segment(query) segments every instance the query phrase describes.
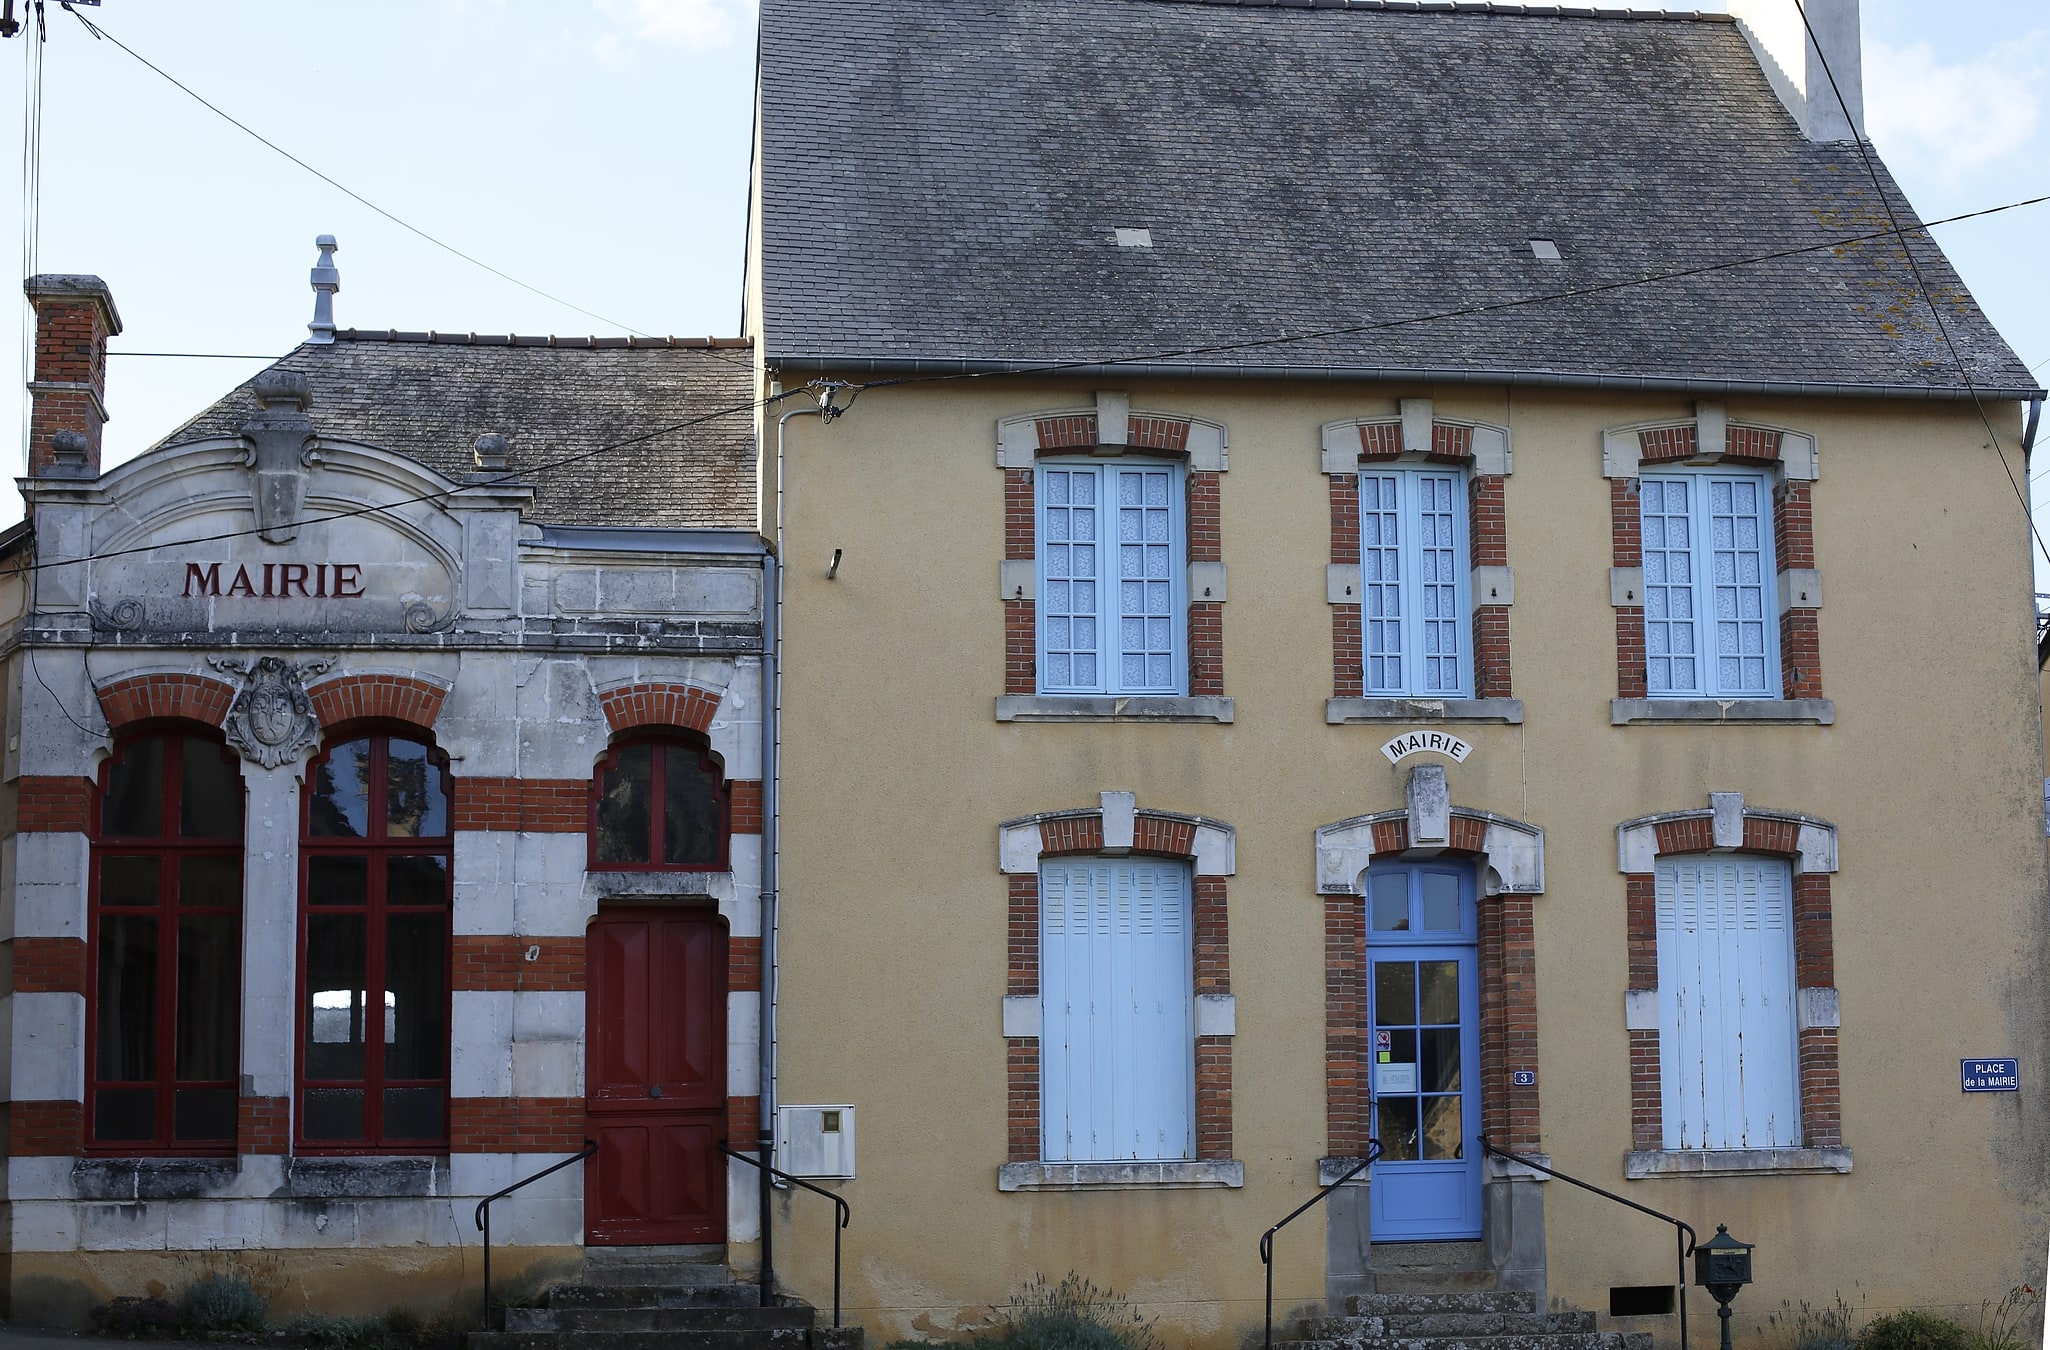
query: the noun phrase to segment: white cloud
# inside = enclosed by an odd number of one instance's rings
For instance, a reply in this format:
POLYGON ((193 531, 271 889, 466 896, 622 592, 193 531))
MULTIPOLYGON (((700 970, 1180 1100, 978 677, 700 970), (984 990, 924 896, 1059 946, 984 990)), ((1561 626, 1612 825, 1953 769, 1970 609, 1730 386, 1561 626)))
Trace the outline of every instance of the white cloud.
POLYGON ((1943 64, 1927 42, 1897 48, 1868 37, 1863 49, 1868 133, 1889 158, 1953 183, 1974 171, 2021 150, 2037 137, 2041 102, 2031 87, 2044 73, 2045 34, 2035 33, 1995 47, 1967 62, 1943 64))
POLYGON ((755 9, 754 0, 596 0, 597 9, 612 29, 599 38, 596 45, 599 56, 613 63, 630 60, 649 47, 700 49, 723 46, 751 27, 755 9))

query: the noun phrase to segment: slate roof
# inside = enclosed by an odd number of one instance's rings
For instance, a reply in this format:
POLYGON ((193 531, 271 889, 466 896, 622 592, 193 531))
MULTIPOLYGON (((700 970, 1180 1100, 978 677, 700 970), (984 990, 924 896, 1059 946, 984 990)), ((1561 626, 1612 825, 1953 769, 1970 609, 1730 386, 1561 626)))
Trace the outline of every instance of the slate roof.
MULTIPOLYGON (((756 526, 752 351, 746 339, 541 338, 340 330, 333 345, 303 344, 275 364, 307 375, 311 393, 310 417, 322 435, 364 442, 408 456, 457 481, 474 471, 473 442, 486 431, 509 437, 511 470, 537 490, 528 519, 544 524, 752 529, 756 526), (539 466, 728 409, 741 409, 549 472, 539 466)), ((258 406, 246 383, 159 442, 162 446, 238 432, 258 406)))
MULTIPOLYGON (((1811 145, 1772 91, 1739 27, 1721 15, 1298 0, 763 0, 763 338, 771 364, 898 372, 1015 368, 1019 363, 1126 361, 1124 371, 1373 376, 1958 397, 1964 387, 1895 240, 1882 239, 1573 298, 1417 322, 1405 321, 1671 273, 1870 234, 1885 220, 1855 145, 1811 145), (1116 228, 1150 229, 1152 248, 1118 247, 1116 228), (1556 241, 1561 261, 1535 259, 1531 239, 1556 241)), ((1978 387, 2011 399, 2040 392, 1933 244, 1915 250, 1978 387)), ((1880 170, 1903 223, 1914 217, 1880 170)))

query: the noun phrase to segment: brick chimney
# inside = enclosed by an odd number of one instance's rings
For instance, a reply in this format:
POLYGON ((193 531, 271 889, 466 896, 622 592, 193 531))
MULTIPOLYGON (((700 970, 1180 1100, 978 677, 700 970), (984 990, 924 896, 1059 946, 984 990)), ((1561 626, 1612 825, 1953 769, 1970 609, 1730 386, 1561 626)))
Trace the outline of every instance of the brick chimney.
POLYGON ((1811 142, 1842 142, 1865 138, 1859 0, 1805 0, 1806 24, 1792 0, 1729 0, 1728 12, 1737 19, 1769 82, 1811 142))
POLYGON ((106 283, 95 275, 39 274, 23 285, 37 316, 34 377, 28 387, 33 396, 27 472, 32 477, 92 479, 100 474, 102 429, 107 417, 104 402, 107 339, 121 332, 121 323, 106 283))

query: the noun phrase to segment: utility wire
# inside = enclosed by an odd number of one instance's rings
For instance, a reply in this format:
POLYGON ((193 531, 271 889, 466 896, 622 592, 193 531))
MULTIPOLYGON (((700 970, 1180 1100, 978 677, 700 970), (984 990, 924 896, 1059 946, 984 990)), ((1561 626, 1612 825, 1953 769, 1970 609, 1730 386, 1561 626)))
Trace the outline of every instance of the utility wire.
MULTIPOLYGON (((1167 360, 1181 356, 1268 347, 1338 335, 1382 330, 1467 315, 1530 306, 1626 288, 1653 286, 1673 280, 1841 247, 1897 234, 1897 227, 1838 238, 1809 245, 1658 274, 1437 313, 1242 342, 1125 355, 1052 361, 998 374, 1035 375, 1068 369, 1167 360)), ((988 377, 990 371, 915 376, 858 384, 827 381, 710 412, 550 461, 461 485, 456 489, 513 485, 523 481, 523 476, 544 474, 609 453, 728 416, 750 413, 802 392, 831 394, 849 390, 852 399, 870 389, 988 377)), ((256 527, 26 565, 26 570, 72 565, 161 548, 230 540, 258 534, 256 527)), ((309 525, 372 514, 419 502, 446 498, 450 492, 433 491, 391 503, 367 506, 301 521, 309 525)), ((2050 193, 1926 222, 1924 229, 2050 202, 2050 193)))
POLYGON ((530 284, 430 234, 352 190, 221 109, 175 77, 67 4, 65 8, 97 39, 106 40, 231 125, 360 204, 429 243, 477 267, 540 297, 606 324, 640 336, 648 334, 573 303, 530 284))
POLYGON ((1846 100, 1808 16, 1803 0, 1793 0, 1810 44, 1818 56, 1834 98, 1849 127, 1855 147, 1878 200, 1912 272, 1918 290, 1930 310, 1943 341, 1967 389, 2004 472, 2021 505, 2031 534, 2046 561, 2050 561, 2050 548, 2034 518, 2034 512, 2024 484, 2018 480, 1973 379, 1905 233, 1900 228, 1870 152, 1866 148, 1863 130, 1852 116, 1846 100))

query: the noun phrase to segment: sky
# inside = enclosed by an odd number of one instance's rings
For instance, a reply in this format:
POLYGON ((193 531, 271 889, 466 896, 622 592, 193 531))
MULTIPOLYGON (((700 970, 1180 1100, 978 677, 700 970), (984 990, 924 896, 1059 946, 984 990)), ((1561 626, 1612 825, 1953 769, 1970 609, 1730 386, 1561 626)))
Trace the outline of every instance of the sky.
MULTIPOLYGON (((341 6, 261 0, 112 0, 78 11, 223 112, 402 222, 403 226, 248 136, 51 2, 43 54, 42 153, 35 271, 95 273, 108 281, 125 325, 109 362, 107 464, 146 448, 305 336, 316 234, 337 236, 341 326, 503 333, 733 335, 739 325, 753 65, 753 0, 362 0, 341 6), (252 354, 249 360, 166 358, 144 352, 252 354), (523 283, 529 290, 421 238, 423 233, 523 283)), ((2050 8, 2035 0, 1863 0, 1865 79, 1870 136, 1924 218, 1935 218, 2050 193, 2050 8)), ((2050 376, 2050 204, 1941 228, 1937 236, 1984 308, 2039 379, 2050 376)), ((23 375, 0 394, 8 470, 0 487, 0 525, 20 518, 23 375)), ((27 41, 0 42, 0 107, 12 124, 7 153, 21 169, 27 41)), ((18 266, 27 262, 20 208, 1 225, 18 266)), ((2038 520, 2050 535, 2050 456, 2036 484, 2038 520)), ((2050 590, 2050 565, 2038 557, 2038 590, 2050 590)))

